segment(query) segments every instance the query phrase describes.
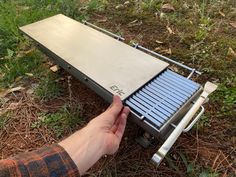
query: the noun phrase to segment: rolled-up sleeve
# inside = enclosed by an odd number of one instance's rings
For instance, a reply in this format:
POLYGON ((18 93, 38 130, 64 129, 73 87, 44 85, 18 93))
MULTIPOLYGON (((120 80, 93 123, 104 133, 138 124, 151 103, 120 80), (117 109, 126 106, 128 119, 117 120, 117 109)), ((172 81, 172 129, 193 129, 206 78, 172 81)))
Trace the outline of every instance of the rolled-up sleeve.
POLYGON ((79 172, 77 167, 71 158, 63 148, 57 144, 53 144, 55 145, 48 146, 31 152, 23 153, 14 157, 6 159, 0 161, 0 177, 20 177, 18 176, 25 177, 33 176, 36 177, 48 177, 46 176, 57 177, 65 176, 68 177, 74 177, 79 176, 79 172))

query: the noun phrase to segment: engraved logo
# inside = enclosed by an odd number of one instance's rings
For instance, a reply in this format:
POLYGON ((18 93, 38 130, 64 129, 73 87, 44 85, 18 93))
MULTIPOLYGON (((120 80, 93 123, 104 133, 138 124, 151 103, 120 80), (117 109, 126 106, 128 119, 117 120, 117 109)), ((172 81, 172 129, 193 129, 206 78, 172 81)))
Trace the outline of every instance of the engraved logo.
POLYGON ((121 89, 119 89, 119 87, 115 85, 114 85, 110 87, 110 89, 120 96, 124 95, 125 94, 123 90, 121 89))

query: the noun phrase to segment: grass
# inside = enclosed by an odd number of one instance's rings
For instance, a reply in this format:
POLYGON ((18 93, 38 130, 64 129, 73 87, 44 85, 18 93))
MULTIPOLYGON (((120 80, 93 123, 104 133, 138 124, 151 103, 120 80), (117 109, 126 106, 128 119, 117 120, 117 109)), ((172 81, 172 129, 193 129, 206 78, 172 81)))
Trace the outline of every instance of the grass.
POLYGON ((8 54, 6 59, 0 61, 1 65, 0 66, 0 73, 2 76, 0 79, 0 87, 6 88, 7 87, 11 87, 12 84, 21 79, 29 77, 30 73, 35 77, 39 76, 45 69, 43 68, 42 61, 42 56, 38 51, 34 51, 30 53, 18 58, 19 57, 14 58, 10 55, 8 54), (28 76, 27 74, 28 72, 28 76))
POLYGON ((40 81, 38 86, 36 87, 35 92, 35 96, 41 100, 47 101, 62 95, 63 91, 63 89, 58 82, 57 77, 57 75, 49 71, 48 72, 45 76, 44 74, 43 78, 40 81))
POLYGON ((38 128, 41 126, 45 126, 52 131, 57 138, 60 138, 67 133, 72 131, 78 124, 82 122, 82 120, 80 117, 80 109, 78 106, 73 108, 70 108, 72 107, 68 105, 64 105, 61 109, 56 112, 52 113, 43 114, 39 115, 39 119, 33 123, 32 123, 31 127, 34 128, 38 128))
MULTIPOLYGON (((62 13, 77 20, 84 19, 94 21, 99 17, 107 16, 109 20, 102 22, 104 25, 115 29, 119 23, 119 28, 124 30, 124 35, 133 36, 133 40, 138 43, 143 43, 149 48, 154 48, 159 47, 154 41, 158 39, 165 43, 160 46, 163 48, 171 48, 173 58, 177 58, 182 62, 200 69, 204 74, 199 81, 204 82, 208 79, 219 84, 219 89, 210 97, 210 104, 214 106, 214 110, 207 110, 207 112, 202 118, 197 128, 200 129, 206 126, 211 126, 211 118, 217 119, 220 123, 221 119, 226 119, 235 126, 236 82, 235 77, 235 57, 228 53, 230 47, 236 52, 235 30, 228 23, 236 20, 233 1, 225 1, 221 0, 217 1, 181 1, 173 0, 168 2, 172 4, 176 11, 162 14, 161 6, 168 1, 141 0, 143 1, 130 1, 130 4, 118 9, 114 8, 119 4, 124 4, 125 1, 95 0, 82 1, 72 0, 44 0, 40 1, 36 0, 4 0, 0 2, 0 89, 3 89, 20 85, 28 86, 30 82, 36 82, 38 85, 34 93, 36 98, 45 102, 50 101, 62 95, 64 90, 57 81, 58 75, 50 72, 45 66, 45 56, 35 48, 34 50, 34 45, 21 34, 18 27, 28 24, 59 13, 62 13), (135 20, 143 22, 144 27, 140 26, 127 27, 130 22, 135 20), (170 35, 166 29, 168 25, 176 34, 170 35), (218 13, 220 11, 224 13, 225 17, 218 13), (139 40, 138 36, 142 36, 139 40)), ((38 120, 31 124, 33 128, 45 126, 53 132, 57 138, 63 137, 67 132, 71 132, 82 120, 80 116, 80 108, 74 105, 70 106, 66 103, 61 109, 52 113, 41 113, 38 120)), ((179 154, 179 158, 184 166, 186 172, 186 176, 202 176, 213 177, 218 176, 218 173, 193 161, 184 154, 179 154)), ((9 120, 7 115, 0 116, 0 128, 5 126, 9 120)), ((116 169, 111 168, 104 169, 107 176, 111 176, 118 173, 116 169)), ((176 164, 169 159, 168 166, 174 170, 178 170, 180 164, 176 164)))
POLYGON ((29 53, 27 53, 32 47, 33 44, 23 37, 18 28, 19 27, 39 20, 59 13, 62 13, 73 18, 78 19, 88 18, 87 13, 90 11, 101 10, 105 9, 106 1, 102 0, 92 0, 85 4, 81 4, 74 0, 64 1, 57 0, 57 1, 52 0, 46 1, 29 0, 25 1, 18 0, 16 1, 11 0, 9 1, 1 1, 0 4, 0 71, 0 87, 1 89, 12 87, 24 80, 28 78, 32 79, 33 78, 39 82, 39 86, 36 90, 36 97, 43 100, 48 100, 56 97, 60 95, 62 91, 58 83, 55 82, 56 78, 53 74, 45 76, 44 74, 47 70, 43 64, 44 60, 44 56, 36 49, 29 53), (82 11, 86 8, 86 12, 82 11))
POLYGON ((10 113, 5 113, 1 115, 0 116, 0 130, 3 129, 4 129, 4 128, 7 124, 7 123, 10 118, 10 113))
POLYGON ((195 176, 202 177, 217 177, 220 175, 216 172, 212 171, 212 169, 210 168, 205 168, 201 166, 200 166, 196 163, 191 161, 188 159, 186 154, 182 152, 178 151, 175 155, 177 156, 174 158, 178 159, 178 163, 177 164, 175 159, 174 161, 173 158, 168 155, 167 158, 167 160, 168 166, 175 170, 180 176, 183 175, 183 171, 186 171, 186 176, 191 177, 197 177, 195 176), (182 163, 184 168, 184 170, 179 168, 179 163, 182 163))

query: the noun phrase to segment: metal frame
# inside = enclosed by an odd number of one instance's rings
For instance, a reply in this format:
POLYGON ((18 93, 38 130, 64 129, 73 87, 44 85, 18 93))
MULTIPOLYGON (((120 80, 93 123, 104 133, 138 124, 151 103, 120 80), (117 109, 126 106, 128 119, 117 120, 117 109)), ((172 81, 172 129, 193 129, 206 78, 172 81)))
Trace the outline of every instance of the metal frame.
MULTIPOLYGON (((139 49, 146 52, 150 53, 155 56, 163 60, 167 61, 171 63, 179 66, 190 71, 190 73, 187 77, 189 80, 192 76, 192 75, 196 73, 196 74, 200 75, 203 73, 193 68, 192 68, 188 66, 174 60, 160 54, 144 47, 140 45, 137 43, 132 43, 132 46, 137 49, 139 49)), ((126 39, 119 35, 117 35, 111 32, 97 26, 93 24, 88 22, 85 20, 83 20, 82 23, 93 28, 100 31, 113 37, 119 40, 126 41, 124 40, 126 39)))
POLYGON ((133 43, 133 47, 137 48, 135 49, 140 49, 144 51, 152 54, 157 57, 172 63, 177 65, 181 67, 190 71, 191 71, 191 72, 187 78, 189 79, 194 73, 195 73, 199 75, 203 74, 201 72, 196 70, 195 68, 192 68, 188 66, 174 60, 164 56, 160 54, 146 48, 142 46, 137 43, 133 43))
MULTIPOLYGON (((154 136, 158 138, 164 139, 168 136, 165 132, 169 132, 168 135, 175 126, 173 122, 177 120, 187 112, 187 108, 189 109, 191 106, 191 102, 198 96, 201 89, 191 97, 180 109, 181 111, 176 112, 165 124, 171 126, 164 126, 160 129, 158 129, 145 120, 133 111, 131 111, 132 117, 131 119, 140 126, 147 131, 151 132, 154 136), (185 106, 185 110, 181 109, 185 106)), ((56 55, 44 46, 40 44, 38 44, 42 51, 44 52, 54 60, 54 62, 62 67, 71 74, 75 76, 75 77, 86 85, 93 90, 111 104, 112 99, 112 95, 109 92, 82 73, 65 61, 56 55)), ((201 75, 202 73, 194 68, 189 67, 181 63, 164 56, 148 49, 138 44, 134 43, 133 42, 133 47, 152 54, 157 57, 167 61, 190 71, 191 71, 188 77, 186 78, 190 79, 192 75, 196 73, 196 74, 201 75)), ((120 41, 120 40, 124 41, 125 39, 122 37, 106 30, 95 25, 84 20, 83 24, 87 25, 95 29, 111 36, 115 38, 120 41)), ((192 127, 197 121, 200 118, 204 111, 201 111, 199 114, 192 122, 184 131, 185 132, 189 131, 192 127)), ((202 109, 204 109, 203 106, 202 109)), ((26 34, 29 37, 28 35, 26 34)))
POLYGON ((117 39, 117 40, 121 40, 123 41, 126 39, 122 37, 123 36, 117 35, 111 32, 97 26, 93 24, 88 22, 85 20, 82 21, 83 24, 91 27, 97 30, 107 34, 117 39))
MULTIPOLYGON (((133 111, 131 111, 131 119, 141 127, 156 137, 164 139, 170 135, 173 130, 177 126, 172 123, 177 122, 180 118, 184 116, 192 106, 192 102, 198 97, 202 89, 199 89, 180 109, 180 111, 176 112, 166 123, 167 126, 159 130, 153 126, 145 120, 144 121, 142 116, 140 116, 133 111)), ((93 90, 111 104, 112 98, 112 94, 104 88, 87 76, 79 71, 71 65, 48 49, 44 45, 38 44, 42 51, 46 53, 54 62, 62 67, 71 74, 75 76, 79 80, 93 90)), ((201 75, 202 73, 194 68, 192 68, 181 63, 164 56, 133 42, 133 47, 140 50, 151 54, 161 59, 181 67, 190 71, 190 73, 187 78, 190 79, 195 73, 201 75)), ((90 23, 86 21, 83 21, 84 24, 89 26, 108 35, 120 41, 126 40, 122 37, 106 30, 90 23)), ((199 119, 204 112, 205 108, 201 105, 201 110, 191 123, 182 132, 188 132, 199 119)), ((30 39, 31 37, 26 34, 30 39)))

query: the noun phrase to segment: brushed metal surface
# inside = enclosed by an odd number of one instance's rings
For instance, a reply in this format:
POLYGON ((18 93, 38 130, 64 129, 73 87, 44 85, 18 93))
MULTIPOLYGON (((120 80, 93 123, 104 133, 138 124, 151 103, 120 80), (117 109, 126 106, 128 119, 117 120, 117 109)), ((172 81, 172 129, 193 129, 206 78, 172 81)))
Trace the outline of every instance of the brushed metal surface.
POLYGON ((129 96, 134 92, 167 67, 168 63, 162 61, 136 49, 113 38, 102 33, 63 15, 59 14, 59 15, 54 16, 32 24, 27 25, 20 28, 23 32, 39 43, 86 75, 95 82, 111 93, 120 95, 123 100, 129 96))

